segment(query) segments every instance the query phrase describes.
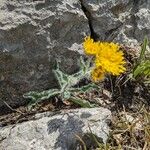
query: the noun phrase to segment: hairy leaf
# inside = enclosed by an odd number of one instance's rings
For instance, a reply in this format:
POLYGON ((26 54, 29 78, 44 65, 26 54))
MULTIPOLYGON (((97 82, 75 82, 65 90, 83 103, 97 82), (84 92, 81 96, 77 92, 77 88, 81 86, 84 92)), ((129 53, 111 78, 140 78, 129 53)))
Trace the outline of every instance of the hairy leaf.
POLYGON ((85 100, 73 97, 72 97, 68 100, 71 101, 74 103, 79 105, 84 108, 92 108, 97 106, 95 104, 91 104, 91 103, 85 100))
POLYGON ((82 91, 82 93, 90 91, 90 90, 99 89, 98 85, 94 84, 95 83, 90 83, 90 84, 83 86, 79 88, 71 88, 70 90, 73 92, 77 92, 81 93, 82 91))
POLYGON ((51 97, 56 95, 60 93, 58 89, 49 89, 51 90, 41 91, 43 92, 38 92, 32 91, 27 93, 23 95, 24 98, 28 98, 32 100, 32 102, 38 102, 43 100, 48 99, 51 97))

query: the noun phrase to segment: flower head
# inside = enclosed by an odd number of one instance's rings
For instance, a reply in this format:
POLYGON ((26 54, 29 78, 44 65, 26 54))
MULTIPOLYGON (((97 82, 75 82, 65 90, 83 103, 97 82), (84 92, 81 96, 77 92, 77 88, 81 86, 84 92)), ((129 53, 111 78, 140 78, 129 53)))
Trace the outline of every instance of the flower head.
POLYGON ((96 67, 98 68, 94 68, 91 73, 92 79, 95 83, 96 82, 104 79, 104 71, 102 67, 96 67))
POLYGON ((97 52, 99 48, 99 42, 94 42, 94 40, 90 38, 90 36, 86 37, 84 42, 83 45, 85 52, 87 55, 95 55, 97 52))
POLYGON ((118 50, 120 49, 118 48, 120 48, 118 44, 111 43, 107 43, 105 42, 100 44, 101 50, 97 53, 95 61, 96 67, 102 66, 105 71, 105 72, 110 73, 114 75, 119 75, 125 71, 125 67, 123 66, 125 63, 123 55, 123 52, 118 50))
POLYGON ((125 62, 126 63, 124 59, 123 53, 120 49, 120 46, 117 44, 110 42, 112 43, 104 42, 94 42, 94 40, 89 37, 86 37, 84 43, 83 42, 84 49, 86 54, 90 55, 94 55, 95 57, 95 69, 93 70, 91 75, 93 80, 95 81, 103 79, 105 74, 108 73, 112 74, 117 76, 124 72, 126 70, 124 66, 125 62))

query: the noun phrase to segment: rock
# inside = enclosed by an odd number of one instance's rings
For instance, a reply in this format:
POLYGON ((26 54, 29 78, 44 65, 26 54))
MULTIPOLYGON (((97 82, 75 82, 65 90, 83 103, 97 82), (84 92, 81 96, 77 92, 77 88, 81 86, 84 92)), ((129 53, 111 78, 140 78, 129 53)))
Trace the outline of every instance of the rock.
POLYGON ((137 0, 139 1, 133 0, 123 0, 125 1, 117 0, 109 0, 107 1, 103 0, 99 1, 89 0, 82 0, 82 3, 86 9, 86 10, 89 14, 88 17, 90 20, 93 30, 96 35, 97 39, 109 41, 113 41, 126 44, 126 45, 131 46, 135 46, 142 42, 144 38, 146 35, 149 39, 150 37, 150 1, 146 0, 137 0))
POLYGON ((61 69, 69 73, 75 72, 78 68, 77 61, 78 56, 81 51, 81 46, 83 39, 85 35, 90 33, 88 21, 81 8, 80 2, 75 0, 64 0, 40 1, 25 0, 11 1, 1 0, 0 3, 0 114, 4 113, 7 108, 3 101, 6 101, 11 107, 15 107, 23 105, 27 102, 22 97, 23 94, 29 91, 33 90, 37 90, 41 91, 48 88, 57 86, 56 81, 52 72, 52 68, 54 70, 56 58, 61 61, 61 69))
POLYGON ((95 40, 120 42, 119 43, 134 47, 138 47, 146 34, 149 39, 150 37, 150 1, 146 0, 106 0, 108 1, 102 0, 98 1, 94 0, 21 0, 16 1, 2 0, 0 2, 0 114, 4 113, 7 107, 2 101, 5 101, 12 107, 23 105, 27 102, 21 97, 25 92, 36 90, 41 91, 48 88, 57 86, 52 70, 55 66, 55 61, 57 57, 61 62, 61 69, 68 73, 73 73, 78 69, 77 60, 80 53, 83 53, 82 43, 85 36, 90 34, 95 40))
MULTIPOLYGON (((90 128, 93 134, 97 136, 97 138, 98 138, 102 139, 104 143, 106 142, 108 133, 109 133, 109 129, 107 125, 107 123, 111 117, 111 113, 108 109, 100 108, 93 108, 91 109, 85 109, 65 110, 57 114, 47 113, 39 114, 37 115, 35 120, 33 120, 25 122, 12 126, 5 127, 0 129, 0 144, 1 150, 32 150, 75 150, 79 144, 77 138, 74 136, 76 135, 80 136, 82 139, 82 136, 90 133, 89 127, 90 128)), ((87 142, 87 147, 90 142, 89 138, 86 142, 87 142)), ((93 142, 92 145, 94 144, 93 142)))

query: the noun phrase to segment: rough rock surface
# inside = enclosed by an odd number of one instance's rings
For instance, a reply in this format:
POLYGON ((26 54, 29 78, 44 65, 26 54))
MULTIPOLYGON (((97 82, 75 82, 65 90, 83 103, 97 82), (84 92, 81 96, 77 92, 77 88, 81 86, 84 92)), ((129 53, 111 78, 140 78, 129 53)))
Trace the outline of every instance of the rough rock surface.
MULTIPOLYGON (((75 150, 79 143, 77 141, 77 137, 76 139, 75 134, 81 137, 86 134, 90 133, 89 126, 92 131, 93 134, 100 138, 105 142, 106 141, 109 130, 107 123, 111 117, 111 114, 109 110, 102 108, 93 108, 91 109, 85 109, 67 110, 60 113, 54 115, 50 113, 37 114, 36 120, 34 120, 30 121, 15 125, 16 126, 11 126, 0 129, 0 146, 1 150, 75 150)), ((85 140, 88 142, 87 145, 89 144, 90 146, 90 140, 85 140)))
POLYGON ((0 114, 7 108, 3 101, 6 101, 11 107, 24 104, 25 102, 22 98, 23 93, 32 90, 41 90, 46 89, 50 87, 56 86, 56 82, 53 75, 52 70, 55 66, 55 62, 56 58, 61 61, 62 69, 70 73, 76 71, 77 67, 77 58, 79 54, 78 52, 81 51, 81 44, 85 35, 90 33, 88 21, 81 8, 80 2, 76 0, 28 0, 30 1, 24 0, 13 1, 5 0, 1 0, 0 3, 0 114))
POLYGON ((82 48, 81 44, 85 35, 91 34, 93 38, 108 41, 115 41, 133 46, 141 42, 146 34, 150 38, 150 0, 73 0, 19 0, 15 1, 5 0, 0 0, 0 113, 4 112, 5 105, 2 101, 6 101, 11 107, 21 105, 22 105, 26 102, 22 98, 23 93, 32 90, 38 90, 40 91, 56 85, 56 82, 52 73, 52 69, 55 65, 55 59, 57 58, 61 61, 62 69, 70 73, 76 71, 77 67, 77 58, 80 52, 82 52, 82 48))
POLYGON ((99 1, 93 0, 81 0, 83 5, 86 9, 88 15, 87 15, 91 23, 91 25, 95 34, 95 37, 101 40, 112 41, 117 41, 117 42, 126 44, 132 46, 137 45, 137 44, 142 42, 145 35, 147 35, 149 39, 150 37, 150 1, 148 0, 106 0, 108 1, 102 0, 97 0, 99 1))

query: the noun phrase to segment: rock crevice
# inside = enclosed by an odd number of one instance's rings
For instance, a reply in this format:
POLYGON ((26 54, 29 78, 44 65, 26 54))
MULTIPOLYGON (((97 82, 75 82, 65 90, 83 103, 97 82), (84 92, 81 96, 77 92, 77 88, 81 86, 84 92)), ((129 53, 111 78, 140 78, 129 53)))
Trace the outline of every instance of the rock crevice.
POLYGON ((93 18, 92 17, 91 13, 90 12, 84 5, 84 4, 83 0, 79 0, 81 4, 81 7, 86 17, 87 17, 90 31, 91 36, 90 34, 90 36, 96 41, 97 41, 99 37, 98 36, 94 30, 92 23, 93 18))

